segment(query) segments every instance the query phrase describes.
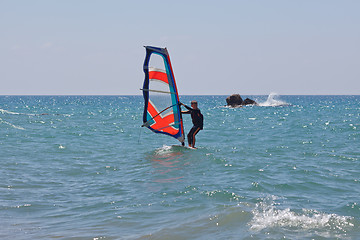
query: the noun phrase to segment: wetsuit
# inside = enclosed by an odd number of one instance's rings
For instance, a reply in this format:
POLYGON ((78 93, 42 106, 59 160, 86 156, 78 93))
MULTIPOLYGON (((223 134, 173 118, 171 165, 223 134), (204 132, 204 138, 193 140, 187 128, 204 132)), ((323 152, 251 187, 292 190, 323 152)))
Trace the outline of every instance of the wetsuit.
POLYGON ((183 105, 184 107, 188 109, 189 110, 185 112, 181 112, 184 114, 191 114, 192 121, 194 126, 192 127, 187 136, 189 146, 194 147, 195 145, 195 136, 199 131, 203 129, 203 116, 201 113, 200 109, 194 109, 185 105, 183 105))

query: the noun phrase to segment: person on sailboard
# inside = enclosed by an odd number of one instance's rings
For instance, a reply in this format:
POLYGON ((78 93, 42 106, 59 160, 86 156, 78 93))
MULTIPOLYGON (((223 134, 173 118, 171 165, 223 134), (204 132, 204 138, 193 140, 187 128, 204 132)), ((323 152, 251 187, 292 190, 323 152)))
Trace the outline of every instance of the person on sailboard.
POLYGON ((188 140, 189 147, 194 148, 195 148, 195 136, 199 131, 203 129, 203 115, 202 115, 200 110, 198 107, 197 101, 191 101, 191 107, 189 107, 182 103, 179 104, 183 106, 189 111, 183 111, 180 113, 187 114, 191 114, 192 122, 193 122, 193 126, 189 132, 187 136, 188 140))

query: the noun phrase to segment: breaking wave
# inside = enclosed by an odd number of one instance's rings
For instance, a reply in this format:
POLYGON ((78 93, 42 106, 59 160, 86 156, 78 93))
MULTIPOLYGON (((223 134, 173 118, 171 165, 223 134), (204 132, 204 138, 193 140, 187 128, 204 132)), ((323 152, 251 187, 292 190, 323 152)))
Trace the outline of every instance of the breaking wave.
POLYGON ((3 109, 0 108, 0 113, 4 114, 19 115, 21 114, 19 113, 13 112, 3 109))
POLYGON ((49 114, 51 113, 22 113, 14 112, 3 109, 0 108, 0 113, 5 114, 13 115, 17 115, 34 116, 38 116, 51 115, 62 116, 69 117, 73 114, 65 114, 53 113, 49 114))
POLYGON ((275 201, 276 197, 272 196, 264 199, 259 203, 258 203, 253 211, 253 218, 250 223, 250 229, 257 232, 264 230, 268 231, 271 229, 275 232, 277 228, 286 229, 295 232, 305 232, 309 234, 315 234, 324 237, 335 236, 343 238, 346 233, 355 226, 353 217, 324 213, 314 210, 304 209, 297 211, 292 210, 288 208, 284 209, 277 209, 275 201))
POLYGON ((4 121, 4 120, 0 118, 0 124, 3 123, 8 125, 16 129, 23 130, 25 130, 23 127, 14 125, 14 124, 9 123, 11 122, 4 121))

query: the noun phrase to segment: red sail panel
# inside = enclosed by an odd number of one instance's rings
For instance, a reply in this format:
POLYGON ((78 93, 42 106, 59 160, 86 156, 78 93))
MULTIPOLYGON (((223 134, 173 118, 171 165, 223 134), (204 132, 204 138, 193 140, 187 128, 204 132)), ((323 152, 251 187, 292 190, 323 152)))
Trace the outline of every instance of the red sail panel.
POLYGON ((165 132, 171 134, 176 134, 178 131, 178 129, 173 128, 172 125, 175 125, 174 115, 172 114, 170 114, 166 116, 162 116, 156 109, 151 102, 149 102, 147 111, 150 116, 152 117, 154 122, 150 125, 153 129, 158 131, 165 132))
POLYGON ((163 72, 159 71, 149 71, 149 79, 152 80, 158 80, 163 82, 167 84, 168 84, 168 81, 167 74, 163 72))

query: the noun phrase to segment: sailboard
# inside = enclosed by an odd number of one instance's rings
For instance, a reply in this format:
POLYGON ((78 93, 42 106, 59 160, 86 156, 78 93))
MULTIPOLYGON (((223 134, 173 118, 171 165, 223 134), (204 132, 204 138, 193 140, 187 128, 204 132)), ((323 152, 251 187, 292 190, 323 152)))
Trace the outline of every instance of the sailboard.
POLYGON ((147 46, 145 46, 146 50, 146 54, 143 68, 145 75, 145 77, 142 90, 144 99, 143 125, 155 133, 164 134, 173 137, 179 141, 184 145, 184 131, 179 99, 178 92, 170 60, 169 54, 166 48, 162 48, 147 46))

